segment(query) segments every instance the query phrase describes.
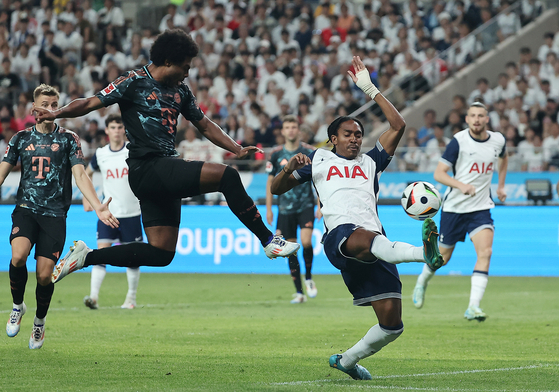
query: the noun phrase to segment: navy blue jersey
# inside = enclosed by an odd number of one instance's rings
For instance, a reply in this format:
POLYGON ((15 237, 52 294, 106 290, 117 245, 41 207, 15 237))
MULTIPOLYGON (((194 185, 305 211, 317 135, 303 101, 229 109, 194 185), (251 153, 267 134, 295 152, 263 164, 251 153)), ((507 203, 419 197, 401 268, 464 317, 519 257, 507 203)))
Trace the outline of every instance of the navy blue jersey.
MULTIPOLYGON (((306 209, 314 207, 315 201, 311 183, 307 182, 305 184, 298 186, 279 196, 278 202, 279 214, 289 214, 300 213, 306 209)), ((316 149, 312 146, 305 143, 300 143, 298 148, 294 151, 287 150, 284 146, 280 146, 272 150, 270 159, 267 163, 266 171, 270 175, 274 176, 278 174, 288 162, 290 158, 299 153, 303 153, 304 155, 308 155, 316 149)))
POLYGON ((142 68, 126 72, 102 90, 96 94, 105 107, 115 103, 119 104, 120 109, 127 136, 129 140, 130 158, 139 158, 147 155, 164 156, 178 156, 175 147, 177 118, 181 113, 188 121, 201 121, 205 115, 198 106, 195 98, 191 91, 184 83, 174 86, 169 86, 161 84, 152 77, 146 65, 142 68))
POLYGON ((72 175, 71 168, 78 163, 84 165, 84 159, 79 139, 75 133, 55 125, 54 132, 44 134, 36 130, 35 126, 19 132, 12 137, 7 148, 3 161, 15 166, 20 158, 21 162, 21 177, 16 199, 16 204, 21 207, 29 209, 35 213, 42 215, 56 217, 65 217, 71 203, 72 193, 72 175))

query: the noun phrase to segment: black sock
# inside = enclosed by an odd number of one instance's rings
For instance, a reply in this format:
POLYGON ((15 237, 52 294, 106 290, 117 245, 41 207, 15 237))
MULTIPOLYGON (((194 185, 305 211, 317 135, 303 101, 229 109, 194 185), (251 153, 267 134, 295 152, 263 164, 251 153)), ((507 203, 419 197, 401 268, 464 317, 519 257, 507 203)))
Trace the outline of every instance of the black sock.
POLYGON ((43 286, 37 283, 36 292, 36 299, 37 303, 36 318, 43 319, 47 314, 53 294, 54 290, 54 283, 50 282, 47 286, 43 286))
POLYGON ((303 256, 305 264, 306 270, 306 280, 312 279, 312 271, 313 257, 314 255, 312 246, 307 248, 303 248, 303 256))
POLYGON ((127 244, 115 246, 94 250, 86 256, 84 267, 92 265, 108 264, 114 266, 135 268, 142 266, 150 266, 163 267, 169 265, 174 258, 175 252, 165 250, 158 248, 146 243, 140 243, 136 242, 127 244))
POLYGON ((300 265, 298 260, 297 255, 291 255, 288 259, 288 263, 289 265, 290 271, 297 293, 303 293, 301 277, 300 270, 300 265))
POLYGON ((28 273, 26 265, 19 267, 15 267, 10 260, 9 273, 10 285, 13 303, 18 305, 23 303, 25 290, 26 285, 28 277, 28 273))
POLYGON ((247 193, 241 181, 239 173, 234 169, 230 167, 226 167, 219 186, 219 190, 225 197, 230 209, 249 230, 258 237, 264 247, 273 235, 264 223, 260 214, 253 201, 247 193))

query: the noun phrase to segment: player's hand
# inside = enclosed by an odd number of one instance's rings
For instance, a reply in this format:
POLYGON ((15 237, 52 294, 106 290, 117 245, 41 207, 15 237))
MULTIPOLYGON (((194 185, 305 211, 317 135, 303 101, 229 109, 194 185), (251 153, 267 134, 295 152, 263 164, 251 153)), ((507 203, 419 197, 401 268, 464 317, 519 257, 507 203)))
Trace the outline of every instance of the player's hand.
POLYGON ((99 219, 100 220, 105 224, 113 228, 118 228, 119 226, 119 222, 116 217, 113 216, 108 207, 109 204, 112 200, 111 196, 106 202, 101 204, 99 208, 95 211, 99 219))
POLYGON ((89 212, 94 210, 90 203, 89 203, 85 197, 83 199, 83 203, 84 211, 89 212))
POLYGON ((476 190, 474 186, 470 184, 464 184, 459 188, 463 194, 467 194, 468 195, 473 196, 476 194, 476 190))
POLYGON ((251 155, 255 154, 256 153, 264 153, 262 152, 264 151, 257 147, 253 146, 249 146, 243 148, 236 154, 238 159, 244 159, 251 155))
MULTIPOLYGON (((366 70, 368 69, 366 67, 360 58, 359 56, 354 56, 352 59, 352 65, 355 71, 355 74, 349 70, 347 72, 350 76, 352 78, 353 82, 357 84, 358 80, 360 79, 355 75, 361 71, 366 70)), ((369 83, 370 81, 370 76, 369 78, 369 83)))
POLYGON ((286 166, 285 165, 286 170, 291 171, 297 170, 309 164, 311 164, 311 159, 306 155, 302 153, 298 153, 289 160, 286 166))
POLYGON ((35 117, 37 123, 40 123, 46 120, 51 121, 55 121, 56 117, 53 112, 47 109, 39 107, 35 107, 32 111, 35 117))
POLYGON ((272 225, 271 224, 273 223, 273 219, 274 215, 273 216, 273 212, 271 209, 267 211, 267 220, 268 224, 272 225))
POLYGON ((321 209, 322 208, 318 207, 315 214, 315 218, 318 220, 322 219, 323 215, 321 211, 321 209))
POLYGON ((498 199, 502 202, 504 202, 506 199, 507 195, 506 191, 504 187, 498 187, 497 189, 497 193, 498 199))

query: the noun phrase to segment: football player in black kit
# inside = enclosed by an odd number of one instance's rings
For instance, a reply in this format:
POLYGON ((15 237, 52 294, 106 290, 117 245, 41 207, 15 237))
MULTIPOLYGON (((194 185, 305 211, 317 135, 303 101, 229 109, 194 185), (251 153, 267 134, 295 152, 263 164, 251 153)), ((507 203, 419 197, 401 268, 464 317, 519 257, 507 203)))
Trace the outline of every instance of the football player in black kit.
POLYGON ((57 282, 71 272, 90 265, 106 264, 125 267, 154 266, 167 266, 174 257, 178 236, 182 198, 218 191, 223 193, 231 210, 247 228, 257 236, 269 258, 287 257, 299 250, 299 244, 285 241, 281 236, 274 236, 264 223, 253 201, 245 191, 237 171, 227 165, 198 161, 186 161, 179 158, 175 149, 176 127, 179 113, 193 124, 203 135, 218 146, 233 153, 240 159, 261 150, 254 146, 242 147, 231 138, 201 111, 192 92, 183 82, 188 75, 192 59, 198 55, 198 47, 191 37, 182 30, 175 29, 166 31, 158 36, 150 51, 151 63, 139 69, 126 72, 94 96, 75 100, 57 110, 36 109, 38 121, 82 116, 96 109, 118 103, 129 141, 129 180, 131 188, 140 201, 143 221, 148 243, 132 243, 99 250, 91 250, 81 241, 76 241, 69 254, 60 261, 53 272, 53 282, 57 282))

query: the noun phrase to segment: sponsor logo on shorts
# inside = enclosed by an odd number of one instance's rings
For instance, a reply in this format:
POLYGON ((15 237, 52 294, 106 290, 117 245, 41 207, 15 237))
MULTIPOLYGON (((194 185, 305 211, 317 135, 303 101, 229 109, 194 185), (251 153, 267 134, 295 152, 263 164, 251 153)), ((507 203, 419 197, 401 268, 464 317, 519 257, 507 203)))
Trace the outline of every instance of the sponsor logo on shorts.
POLYGON ((58 259, 60 255, 60 252, 58 251, 56 252, 54 252, 53 255, 56 259, 58 259))
POLYGON ((14 235, 18 233, 20 229, 18 228, 20 227, 14 227, 12 230, 12 235, 14 235))
POLYGON ((310 222, 307 222, 304 226, 307 228, 312 228, 313 226, 313 221, 308 221, 310 222))

